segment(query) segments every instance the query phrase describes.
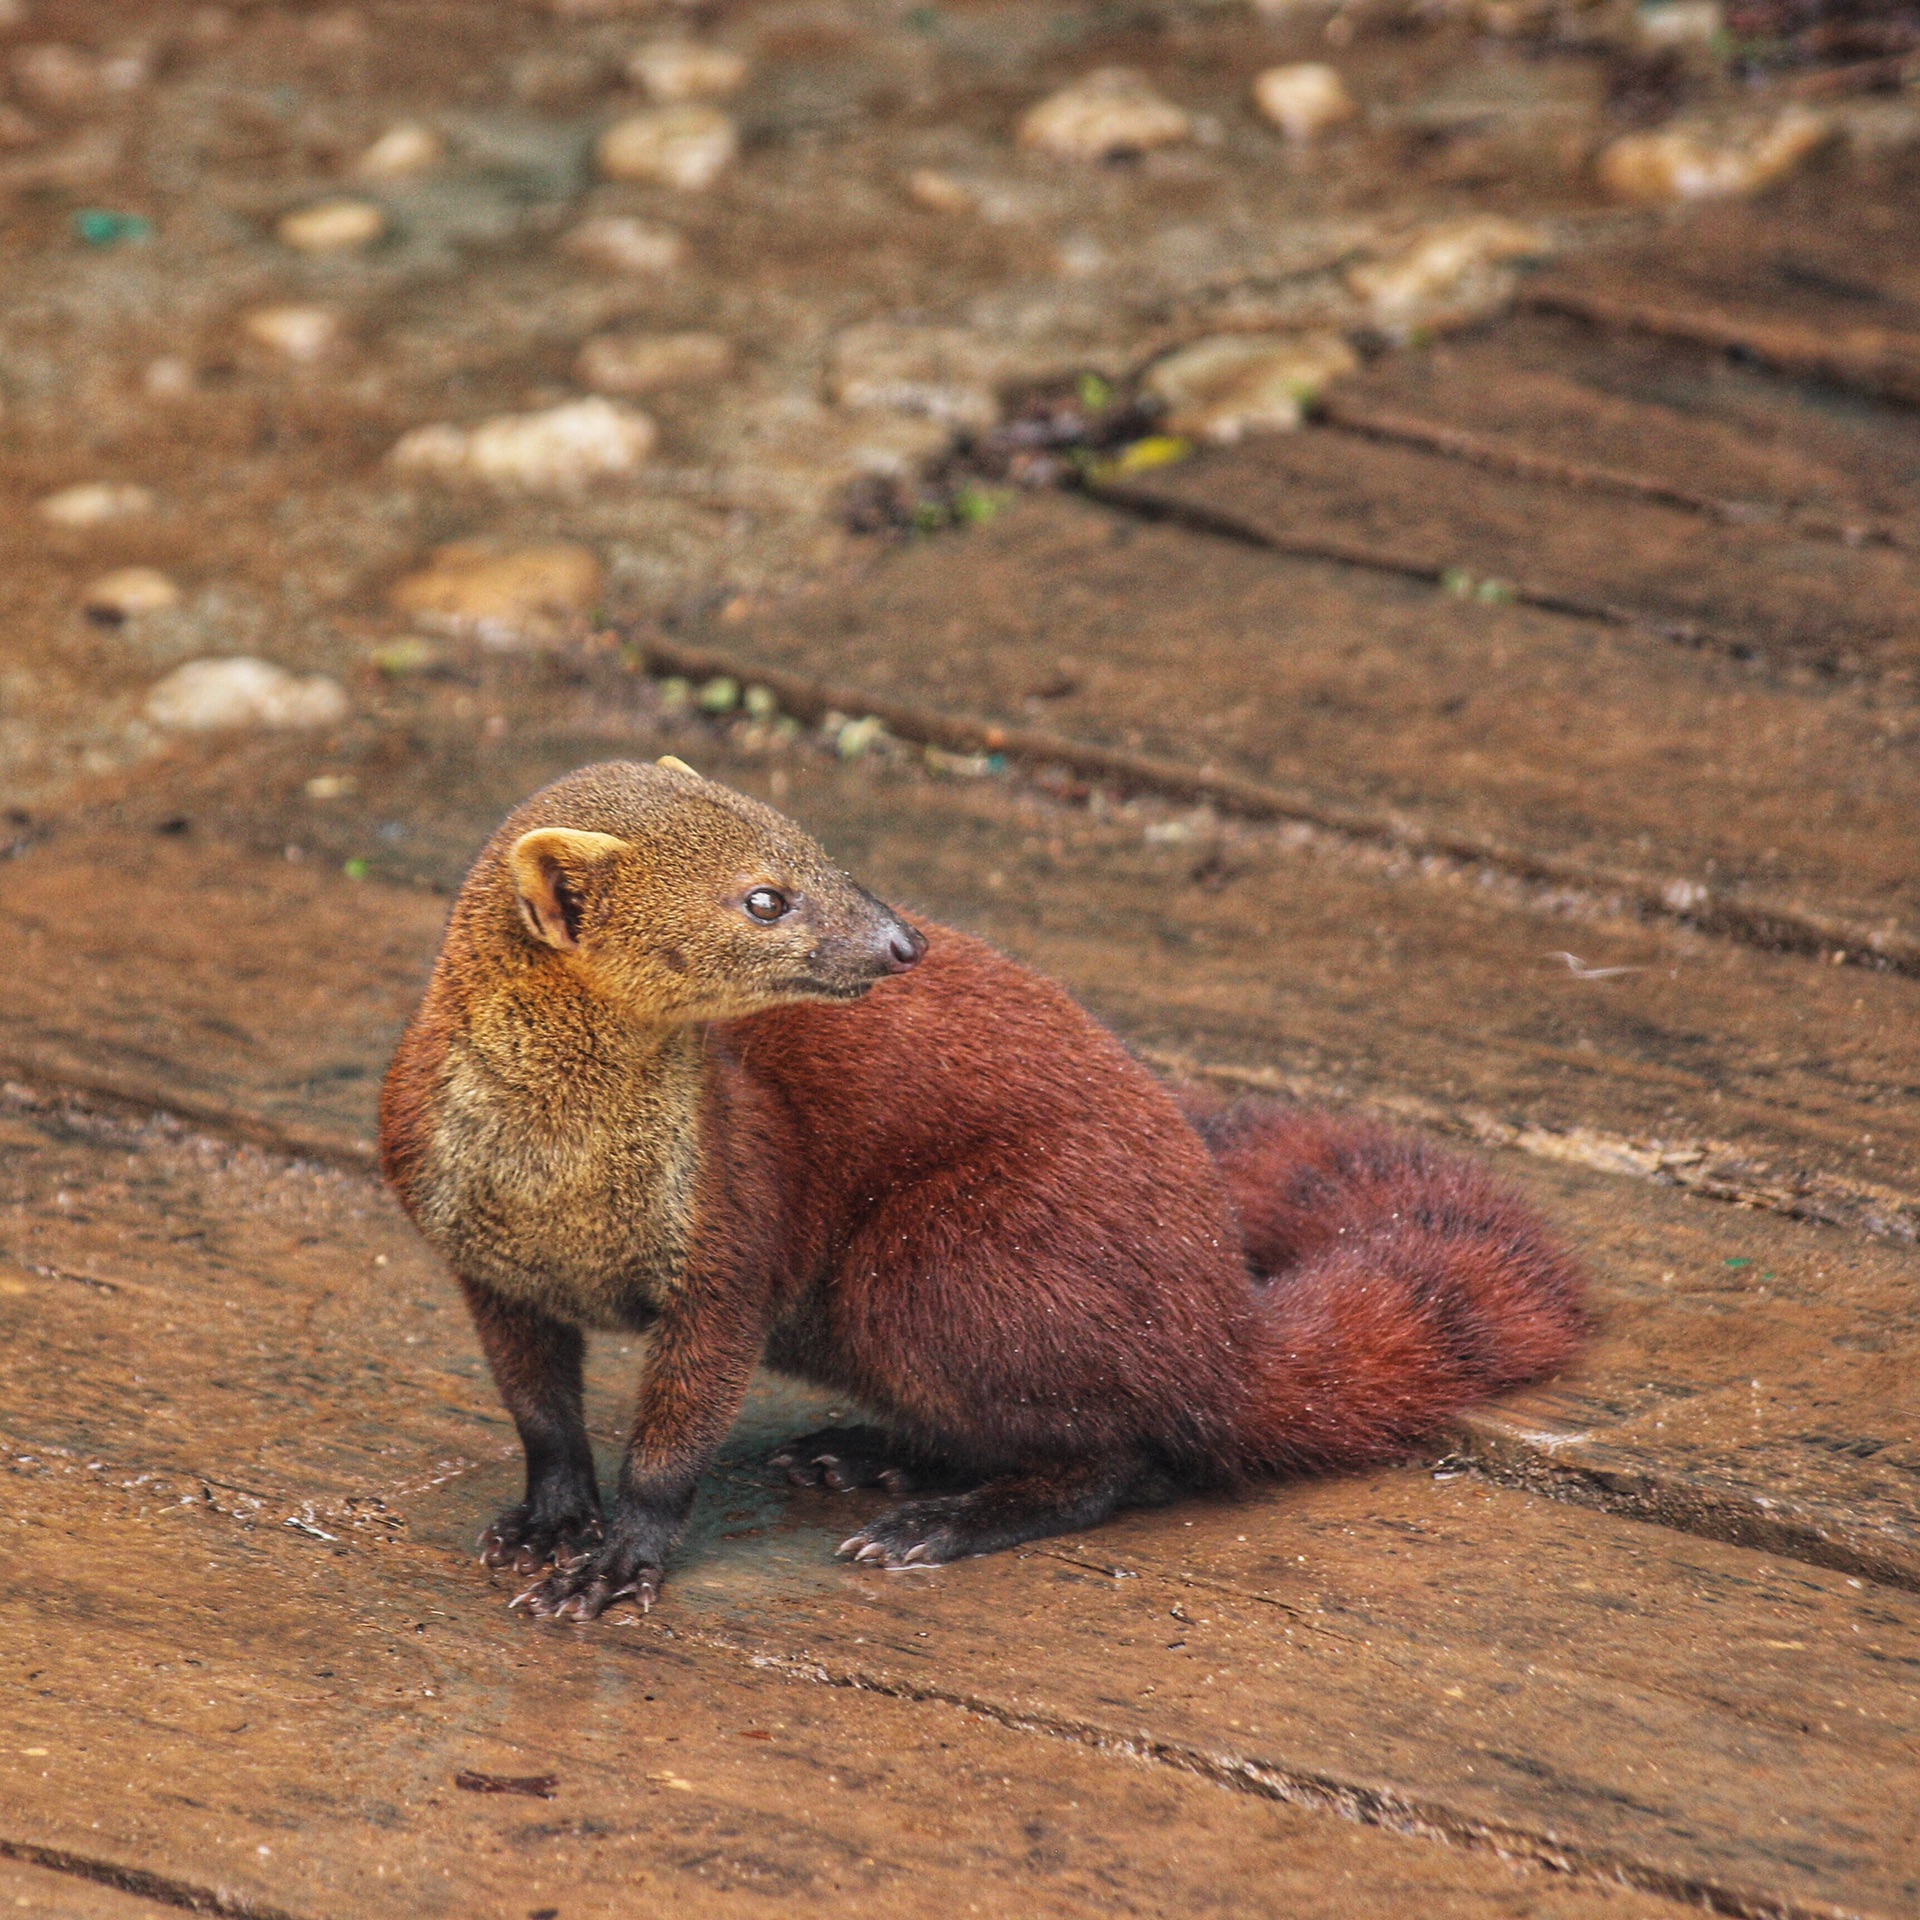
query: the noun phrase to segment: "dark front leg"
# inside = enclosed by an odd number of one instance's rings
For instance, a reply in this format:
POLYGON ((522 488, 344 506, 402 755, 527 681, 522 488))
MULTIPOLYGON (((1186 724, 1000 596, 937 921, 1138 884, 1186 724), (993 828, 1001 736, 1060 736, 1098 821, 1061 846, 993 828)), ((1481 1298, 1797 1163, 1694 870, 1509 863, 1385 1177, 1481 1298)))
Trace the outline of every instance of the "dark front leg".
POLYGON ((483 1533, 479 1543, 484 1564, 525 1574, 578 1555, 601 1537, 603 1528, 595 1470, 583 1416, 583 1339, 579 1329, 536 1308, 508 1302, 478 1284, 462 1281, 466 1299, 500 1395, 519 1432, 526 1460, 526 1493, 522 1502, 502 1513, 483 1533))
POLYGON ((649 1611, 664 1577, 664 1566, 686 1525, 698 1485, 736 1419, 765 1340, 768 1315, 758 1291, 748 1298, 686 1283, 663 1311, 640 1389, 636 1418, 602 1543, 578 1562, 562 1564, 515 1601, 539 1617, 591 1621, 616 1601, 630 1600, 649 1611))

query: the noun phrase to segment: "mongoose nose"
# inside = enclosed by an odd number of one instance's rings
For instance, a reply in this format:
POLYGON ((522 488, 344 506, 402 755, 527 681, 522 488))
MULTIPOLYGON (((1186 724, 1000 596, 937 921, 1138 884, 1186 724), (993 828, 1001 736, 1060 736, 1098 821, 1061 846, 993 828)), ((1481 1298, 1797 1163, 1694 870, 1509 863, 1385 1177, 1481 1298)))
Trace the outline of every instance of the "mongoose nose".
POLYGON ((903 923, 891 936, 887 957, 888 972, 896 974, 903 973, 915 966, 927 951, 927 941, 917 929, 903 923))

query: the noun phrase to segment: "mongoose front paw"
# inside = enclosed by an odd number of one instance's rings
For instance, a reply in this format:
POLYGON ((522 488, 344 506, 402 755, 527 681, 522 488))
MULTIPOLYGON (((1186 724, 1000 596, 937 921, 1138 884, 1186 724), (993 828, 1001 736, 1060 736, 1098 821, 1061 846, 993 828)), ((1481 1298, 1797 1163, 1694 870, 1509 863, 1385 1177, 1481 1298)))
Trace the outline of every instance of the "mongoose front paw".
POLYGON ((767 1458, 768 1467, 785 1470, 787 1480, 795 1486, 823 1486, 841 1492, 878 1485, 896 1496, 909 1492, 915 1483, 909 1469, 900 1461, 898 1445, 880 1428, 858 1425, 823 1429, 789 1442, 767 1458))
POLYGON ((585 1556, 603 1537, 603 1525, 598 1515, 590 1512, 545 1513, 524 1502, 503 1512, 481 1535, 478 1544, 481 1560, 490 1569, 507 1569, 518 1574, 531 1574, 550 1564, 564 1566, 585 1556))
POLYGON ((661 1566, 646 1563, 640 1554, 614 1543, 561 1563, 523 1591, 510 1604, 510 1610, 522 1608, 537 1618, 587 1622, 598 1618, 609 1607, 622 1601, 634 1602, 642 1612, 650 1611, 665 1575, 661 1566))

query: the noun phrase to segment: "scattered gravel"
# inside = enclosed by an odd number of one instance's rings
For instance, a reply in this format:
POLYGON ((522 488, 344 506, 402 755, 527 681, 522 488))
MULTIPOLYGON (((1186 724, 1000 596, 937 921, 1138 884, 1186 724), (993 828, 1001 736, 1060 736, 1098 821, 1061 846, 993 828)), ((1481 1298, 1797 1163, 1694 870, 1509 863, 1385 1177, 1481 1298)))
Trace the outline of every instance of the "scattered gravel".
POLYGON ((617 121, 601 137, 596 151, 601 172, 610 180, 661 184, 693 192, 709 188, 736 159, 739 143, 733 120, 714 107, 696 104, 680 104, 641 111, 617 121))
POLYGON ((425 631, 505 649, 553 643, 577 632, 604 592, 605 573, 592 549, 565 541, 507 549, 488 541, 463 541, 437 548, 428 566, 399 580, 389 594, 389 604, 425 631))
POLYGON ((1684 124, 1617 139, 1602 152, 1596 167, 1601 184, 1617 199, 1644 204, 1749 196, 1784 178, 1829 140, 1835 128, 1829 116, 1796 105, 1765 121, 1747 120, 1730 125, 1684 124))
POLYGON ((39 499, 35 508, 42 519, 56 526, 71 529, 91 528, 145 515, 153 510, 155 502, 151 490, 137 484, 100 481, 73 485, 39 499))
POLYGON ((1359 361, 1352 348, 1336 333, 1311 333, 1291 336, 1244 334, 1217 335, 1190 344, 1151 366, 1141 382, 1143 395, 1164 407, 1163 425, 1169 432, 1211 442, 1230 443, 1250 432, 1294 429, 1301 423, 1305 411, 1329 380, 1356 370, 1359 361))
POLYGON ((369 201, 337 197, 287 214, 278 221, 275 231, 282 243, 301 252, 320 254, 358 250, 380 240, 388 230, 387 214, 381 207, 369 201))
POLYGON ((388 455, 393 468, 404 476, 433 479, 452 484, 479 483, 505 490, 564 495, 581 493, 597 482, 629 476, 641 467, 654 447, 657 431, 648 415, 596 396, 536 412, 496 416, 468 429, 447 422, 424 426, 404 435, 388 455))
POLYGON ((252 657, 197 659, 174 670, 150 690, 145 708, 148 719, 162 728, 183 731, 204 731, 250 727, 302 727, 328 725, 345 718, 350 706, 342 685, 324 674, 298 678, 277 665, 252 657))
POLYGON ((561 246, 576 258, 607 271, 624 274, 651 275, 669 272, 686 264, 687 250, 683 236, 673 227, 629 216, 612 214, 592 216, 576 224, 562 237, 561 246))
POLYGON ((725 337, 704 331, 673 334, 602 334, 585 341, 576 362, 576 373, 582 384, 600 393, 634 395, 672 386, 710 383, 724 378, 734 369, 734 347, 725 337))
POLYGON ((627 65, 628 76, 644 88, 655 101, 666 104, 725 97, 737 91, 746 79, 750 66, 744 56, 727 48, 685 41, 665 40, 645 44, 633 54, 627 65))
POLYGON ((1143 76, 1126 67, 1101 68, 1029 109, 1018 126, 1019 143, 1069 160, 1096 161, 1131 152, 1140 152, 1188 139, 1193 131, 1191 116, 1156 92, 1143 76))
POLYGON ((1359 109, 1337 69, 1324 63, 1307 62, 1273 67, 1262 72, 1253 83, 1254 100, 1264 116, 1283 131, 1289 140, 1308 144, 1327 131, 1354 118, 1359 109))
POLYGON ((82 607, 89 617, 104 624, 117 625, 140 616, 168 610, 180 604, 181 592, 170 576, 150 567, 133 566, 115 570, 91 582, 82 596, 82 607))

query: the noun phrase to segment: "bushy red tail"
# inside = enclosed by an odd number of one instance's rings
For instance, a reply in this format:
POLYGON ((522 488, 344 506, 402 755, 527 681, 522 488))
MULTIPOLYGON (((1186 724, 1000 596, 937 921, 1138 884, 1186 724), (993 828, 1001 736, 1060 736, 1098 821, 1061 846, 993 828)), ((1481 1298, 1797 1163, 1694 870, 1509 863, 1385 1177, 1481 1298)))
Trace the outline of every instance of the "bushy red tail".
POLYGON ((1373 1124, 1256 1100, 1191 1115, 1216 1158, 1240 1218, 1248 1262, 1266 1310, 1257 1384, 1244 1431, 1244 1470, 1255 1473, 1358 1465, 1400 1456, 1465 1404, 1549 1373, 1569 1359, 1586 1331, 1579 1274, 1530 1209, 1470 1163, 1373 1124))

